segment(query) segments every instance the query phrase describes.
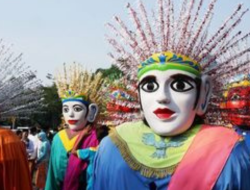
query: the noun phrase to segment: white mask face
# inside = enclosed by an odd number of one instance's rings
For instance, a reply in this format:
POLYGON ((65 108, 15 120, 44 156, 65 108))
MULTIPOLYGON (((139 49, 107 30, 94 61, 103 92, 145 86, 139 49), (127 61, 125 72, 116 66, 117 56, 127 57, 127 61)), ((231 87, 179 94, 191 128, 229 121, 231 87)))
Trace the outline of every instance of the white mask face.
POLYGON ((79 130, 84 128, 87 123, 87 108, 83 103, 76 101, 69 101, 64 103, 63 104, 63 115, 66 122, 71 130, 79 130))
POLYGON ((177 70, 169 70, 163 71, 153 70, 144 74, 140 79, 140 86, 139 84, 140 96, 141 102, 144 116, 150 127, 156 134, 163 136, 171 136, 179 134, 185 131, 190 128, 192 124, 196 114, 196 109, 194 106, 197 94, 197 88, 194 80, 196 76, 188 72, 177 70))

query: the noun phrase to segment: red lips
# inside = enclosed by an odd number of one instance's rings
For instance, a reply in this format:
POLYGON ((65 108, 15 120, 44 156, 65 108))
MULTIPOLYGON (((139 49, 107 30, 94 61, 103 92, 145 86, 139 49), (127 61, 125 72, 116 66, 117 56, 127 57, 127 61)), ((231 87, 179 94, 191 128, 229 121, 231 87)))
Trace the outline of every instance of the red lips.
POLYGON ((79 121, 77 120, 68 120, 68 122, 70 125, 74 125, 79 121))
POLYGON ((175 112, 172 111, 172 110, 165 108, 163 109, 159 108, 153 112, 159 119, 169 119, 175 112))

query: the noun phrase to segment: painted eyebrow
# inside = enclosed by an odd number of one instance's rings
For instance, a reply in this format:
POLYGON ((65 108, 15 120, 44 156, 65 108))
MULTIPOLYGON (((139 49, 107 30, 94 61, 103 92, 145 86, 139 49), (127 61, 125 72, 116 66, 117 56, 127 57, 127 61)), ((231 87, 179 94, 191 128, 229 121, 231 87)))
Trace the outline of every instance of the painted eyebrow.
POLYGON ((68 105, 63 105, 63 107, 68 107, 68 105))
POLYGON ((156 77, 152 75, 150 76, 146 76, 148 77, 143 78, 141 82, 139 82, 138 86, 139 86, 147 81, 156 81, 156 77))
POLYGON ((195 82, 195 78, 188 76, 184 74, 177 74, 173 75, 169 78, 176 79, 185 79, 190 81, 195 82))
POLYGON ((78 107, 85 108, 81 105, 77 104, 78 105, 73 105, 73 108, 78 107))

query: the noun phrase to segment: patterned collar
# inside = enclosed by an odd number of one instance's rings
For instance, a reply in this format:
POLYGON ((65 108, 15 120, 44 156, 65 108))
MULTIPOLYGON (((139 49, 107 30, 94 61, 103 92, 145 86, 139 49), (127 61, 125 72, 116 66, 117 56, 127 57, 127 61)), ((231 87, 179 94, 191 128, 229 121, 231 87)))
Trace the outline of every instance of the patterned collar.
POLYGON ((181 160, 188 149, 192 141, 199 130, 201 125, 196 125, 189 130, 183 134, 178 136, 172 137, 162 137, 157 135, 148 127, 141 121, 140 122, 130 123, 126 123, 119 126, 114 131, 110 136, 110 137, 113 142, 119 149, 122 156, 127 163, 132 169, 140 171, 141 174, 147 177, 159 177, 161 178, 173 173, 178 164, 181 160))

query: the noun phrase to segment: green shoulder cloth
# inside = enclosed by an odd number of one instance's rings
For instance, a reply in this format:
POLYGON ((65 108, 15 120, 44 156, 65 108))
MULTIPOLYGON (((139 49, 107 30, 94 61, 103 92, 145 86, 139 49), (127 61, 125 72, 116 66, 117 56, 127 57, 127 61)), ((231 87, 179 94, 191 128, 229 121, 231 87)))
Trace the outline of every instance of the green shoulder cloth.
POLYGON ((110 136, 112 141, 118 148, 122 156, 127 163, 132 169, 140 172, 144 176, 148 177, 152 177, 163 178, 169 174, 171 175, 174 171, 188 149, 195 136, 200 129, 200 125, 196 125, 183 134, 177 136, 171 137, 162 137, 154 133, 151 128, 147 126, 141 121, 132 123, 126 123, 121 125, 116 128, 110 136))

